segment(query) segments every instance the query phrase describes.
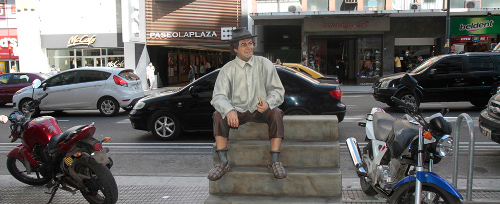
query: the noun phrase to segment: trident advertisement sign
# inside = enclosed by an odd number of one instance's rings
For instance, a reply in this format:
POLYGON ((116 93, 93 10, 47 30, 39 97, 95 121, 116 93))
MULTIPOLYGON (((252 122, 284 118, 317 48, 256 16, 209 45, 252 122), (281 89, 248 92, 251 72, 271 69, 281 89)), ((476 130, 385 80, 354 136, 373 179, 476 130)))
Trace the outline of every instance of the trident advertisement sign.
POLYGON ((473 18, 463 17, 455 17, 451 18, 450 25, 450 35, 456 35, 489 34, 500 34, 500 16, 486 16, 484 17, 477 17, 473 18))

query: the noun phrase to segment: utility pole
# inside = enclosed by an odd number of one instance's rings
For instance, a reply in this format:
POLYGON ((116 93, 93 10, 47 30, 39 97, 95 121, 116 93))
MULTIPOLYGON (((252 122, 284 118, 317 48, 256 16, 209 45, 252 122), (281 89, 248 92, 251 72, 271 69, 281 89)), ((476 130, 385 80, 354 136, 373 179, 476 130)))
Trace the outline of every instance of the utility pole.
POLYGON ((446 25, 445 40, 446 38, 445 45, 445 54, 449 54, 450 52, 450 0, 447 0, 447 5, 446 12, 447 10, 446 21, 446 25))

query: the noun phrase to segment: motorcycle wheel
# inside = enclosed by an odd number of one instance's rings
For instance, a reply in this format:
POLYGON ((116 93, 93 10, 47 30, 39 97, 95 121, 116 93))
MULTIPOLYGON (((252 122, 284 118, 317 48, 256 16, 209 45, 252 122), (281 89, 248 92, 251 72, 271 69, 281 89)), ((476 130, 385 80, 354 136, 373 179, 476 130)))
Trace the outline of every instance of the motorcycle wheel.
MULTIPOLYGON (((421 202, 426 204, 430 203, 439 204, 457 204, 461 203, 460 199, 456 197, 447 191, 441 188, 436 185, 429 183, 422 183, 421 202)), ((415 181, 406 183, 395 189, 395 193, 390 197, 389 202, 391 204, 413 204, 415 197, 415 181)))
POLYGON ((47 183, 51 180, 49 177, 44 177, 41 173, 38 168, 32 165, 31 166, 32 173, 27 175, 26 170, 26 169, 23 162, 16 158, 12 157, 8 157, 7 160, 7 166, 8 170, 12 176, 21 182, 30 185, 43 185, 47 183))
POLYGON ((94 204, 113 204, 117 202, 118 196, 118 191, 115 179, 110 171, 107 167, 102 165, 98 163, 93 159, 88 159, 88 162, 83 159, 79 159, 73 162, 73 167, 76 173, 84 175, 90 177, 90 179, 84 179, 83 182, 85 184, 80 191, 84 197, 89 203, 94 204))
POLYGON ((378 194, 370 184, 370 183, 366 181, 365 177, 360 177, 360 185, 362 190, 366 195, 370 196, 374 196, 378 194))

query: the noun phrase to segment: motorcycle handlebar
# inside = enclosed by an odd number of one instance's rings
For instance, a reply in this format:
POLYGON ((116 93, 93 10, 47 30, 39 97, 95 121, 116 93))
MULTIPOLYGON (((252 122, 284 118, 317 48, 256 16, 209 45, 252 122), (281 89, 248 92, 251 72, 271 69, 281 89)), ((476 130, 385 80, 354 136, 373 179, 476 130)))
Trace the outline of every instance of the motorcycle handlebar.
POLYGON ((399 99, 393 96, 391 96, 391 100, 395 102, 397 105, 402 106, 404 107, 402 108, 408 108, 409 104, 407 104, 399 99))

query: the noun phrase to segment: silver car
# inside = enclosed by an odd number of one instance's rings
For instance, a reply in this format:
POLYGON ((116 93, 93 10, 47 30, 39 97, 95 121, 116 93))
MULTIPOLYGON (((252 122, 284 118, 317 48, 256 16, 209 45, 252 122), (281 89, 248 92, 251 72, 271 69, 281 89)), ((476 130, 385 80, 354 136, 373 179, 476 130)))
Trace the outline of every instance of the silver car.
POLYGON ((13 97, 13 104, 14 110, 18 110, 25 111, 29 108, 29 104, 32 100, 40 97, 47 92, 48 96, 45 98, 37 109, 31 110, 36 116, 42 111, 88 110, 98 109, 103 116, 115 116, 119 111, 120 107, 126 110, 131 110, 137 101, 145 96, 142 87, 140 78, 129 69, 101 67, 87 67, 83 68, 71 69, 57 74, 43 81, 39 88, 34 89, 30 86, 22 89, 15 93, 13 97))

